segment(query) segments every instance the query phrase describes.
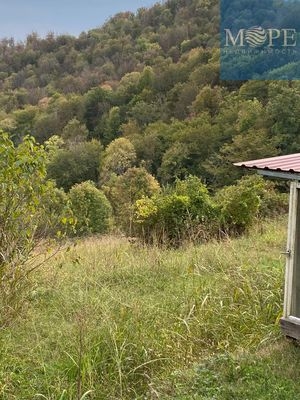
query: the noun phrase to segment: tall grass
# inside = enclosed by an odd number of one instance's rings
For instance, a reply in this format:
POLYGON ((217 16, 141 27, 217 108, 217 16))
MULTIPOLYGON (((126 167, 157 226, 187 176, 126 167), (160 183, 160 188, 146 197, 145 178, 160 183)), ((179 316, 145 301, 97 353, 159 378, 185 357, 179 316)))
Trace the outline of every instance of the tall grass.
POLYGON ((85 399, 143 399, 167 398, 169 389, 160 383, 167 382, 175 371, 184 370, 215 354, 249 352, 254 352, 277 341, 280 336, 277 322, 281 314, 284 260, 279 255, 285 244, 285 219, 256 227, 249 235, 239 239, 216 242, 196 247, 192 246, 174 250, 145 247, 128 243, 125 239, 111 238, 93 238, 81 241, 69 250, 61 254, 36 277, 36 289, 30 294, 28 313, 19 317, 14 326, 0 331, 0 399, 6 400, 19 399, 26 400, 38 398, 50 400, 85 399))

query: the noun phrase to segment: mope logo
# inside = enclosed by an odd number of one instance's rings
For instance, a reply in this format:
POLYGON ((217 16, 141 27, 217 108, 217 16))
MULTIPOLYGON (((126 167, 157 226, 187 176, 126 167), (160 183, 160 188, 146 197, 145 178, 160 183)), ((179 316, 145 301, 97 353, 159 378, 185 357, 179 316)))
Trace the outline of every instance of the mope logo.
POLYGON ((264 46, 271 48, 280 46, 281 47, 296 47, 297 43, 297 33, 295 29, 265 29, 260 26, 255 26, 248 29, 240 29, 235 36, 230 29, 225 29, 225 47, 244 47, 248 45, 253 48, 258 48, 264 46))

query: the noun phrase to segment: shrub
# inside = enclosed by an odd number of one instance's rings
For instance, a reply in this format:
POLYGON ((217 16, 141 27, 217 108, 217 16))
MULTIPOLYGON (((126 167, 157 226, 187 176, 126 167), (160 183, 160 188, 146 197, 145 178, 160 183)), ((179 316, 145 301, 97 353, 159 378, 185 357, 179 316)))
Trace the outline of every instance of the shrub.
POLYGON ((287 193, 282 193, 276 190, 276 186, 273 182, 269 181, 265 181, 265 186, 261 196, 262 199, 259 210, 259 217, 265 218, 268 217, 275 217, 281 214, 287 213, 289 208, 289 197, 287 193))
POLYGON ((185 181, 178 180, 170 193, 168 190, 151 198, 147 197, 138 200, 135 205, 135 218, 137 234, 142 236, 147 242, 155 240, 159 243, 165 243, 177 246, 186 239, 194 241, 205 238, 210 235, 212 226, 215 226, 216 216, 216 209, 210 197, 207 189, 200 179, 191 175, 185 181))
MULTIPOLYGON (((22 143, 16 147, 6 133, 0 132, 0 328, 11 320, 16 313, 20 312, 25 302, 26 294, 29 287, 29 276, 43 261, 47 257, 39 258, 37 233, 45 215, 43 200, 53 194, 53 185, 46 181, 46 170, 47 154, 42 146, 38 146, 32 137, 26 136, 22 143)), ((47 243, 43 239, 43 252, 48 250, 47 243)), ((49 227, 52 220, 49 220, 49 227)))
POLYGON ((220 212, 220 228, 228 234, 240 234, 244 232, 248 229, 258 216, 261 217, 270 216, 287 210, 288 202, 287 195, 276 193, 275 186, 272 182, 264 180, 262 177, 256 175, 244 176, 236 185, 229 186, 222 189, 216 194, 216 199, 220 212))
POLYGON ((107 233, 110 227, 112 214, 112 209, 110 204, 104 193, 96 188, 93 182, 87 181, 73 186, 69 193, 71 204, 71 208, 76 221, 76 233, 79 235, 83 235, 97 233, 104 234, 102 233, 107 233))
POLYGON ((37 237, 60 237, 65 234, 66 235, 72 235, 74 228, 74 220, 72 212, 68 195, 61 189, 56 188, 54 182, 48 181, 49 189, 46 194, 42 197, 41 201, 43 206, 43 210, 37 231, 37 237))
POLYGON ((190 197, 183 195, 179 195, 173 192, 173 194, 162 196, 158 196, 155 202, 157 206, 157 214, 156 219, 157 223, 155 225, 156 235, 158 234, 162 242, 166 243, 167 242, 176 245, 182 240, 184 232, 186 231, 188 219, 188 211, 190 207, 190 197))
POLYGON ((216 208, 209 194, 207 187, 202 183, 201 179, 195 176, 190 175, 184 180, 177 180, 175 184, 175 193, 179 195, 183 195, 188 196, 190 200, 189 213, 190 217, 196 222, 203 223, 210 221, 215 218, 216 208))

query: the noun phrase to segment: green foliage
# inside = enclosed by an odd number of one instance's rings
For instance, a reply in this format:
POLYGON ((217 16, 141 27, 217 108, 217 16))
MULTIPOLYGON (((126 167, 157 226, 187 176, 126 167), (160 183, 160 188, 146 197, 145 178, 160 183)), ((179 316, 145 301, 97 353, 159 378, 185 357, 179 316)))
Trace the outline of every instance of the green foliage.
POLYGON ((128 139, 124 138, 118 138, 111 142, 105 150, 103 155, 103 159, 101 163, 101 179, 103 182, 108 181, 112 174, 121 175, 125 173, 128 168, 133 167, 136 161, 136 154, 135 149, 132 143, 128 139))
POLYGON ((212 222, 210 218, 214 218, 215 212, 215 206, 210 196, 207 188, 199 178, 194 176, 189 175, 185 180, 178 180, 176 181, 174 190, 176 194, 181 195, 188 196, 190 200, 189 214, 192 219, 201 223, 204 223, 205 221, 212 222))
POLYGON ((64 144, 65 144, 63 139, 60 136, 56 135, 52 135, 44 144, 45 148, 48 154, 48 164, 54 157, 55 159, 56 153, 57 153, 59 149, 63 148, 64 144))
POLYGON ((281 85, 276 82, 269 86, 269 101, 267 108, 268 115, 271 121, 271 130, 274 135, 278 135, 281 139, 280 148, 286 153, 290 153, 298 151, 299 145, 299 139, 298 134, 300 127, 300 120, 299 116, 300 106, 300 100, 299 85, 291 86, 289 87, 283 84, 281 85))
POLYGON ((122 175, 113 177, 110 182, 108 182, 104 189, 113 207, 116 219, 116 221, 122 230, 127 233, 132 234, 132 228, 134 213, 134 206, 136 201, 144 196, 151 196, 156 193, 159 192, 160 188, 159 184, 154 177, 143 168, 138 168, 130 168, 122 175))
MULTIPOLYGON (((279 154, 278 146, 280 142, 279 137, 274 135, 270 132, 268 118, 262 103, 255 99, 246 101, 230 94, 227 101, 223 106, 216 118, 222 131, 217 140, 216 146, 206 160, 204 166, 210 182, 216 187, 222 187, 233 183, 240 178, 244 172, 240 169, 233 166, 234 162, 256 159, 275 156, 279 154)), ((242 90, 243 96, 245 95, 242 90)))
POLYGON ((220 215, 221 229, 228 234, 239 234, 247 230, 259 215, 274 215, 287 209, 287 197, 277 194, 272 184, 264 182, 264 178, 254 175, 244 177, 234 185, 223 188, 216 194, 216 201, 220 210, 220 215))
POLYGON ((142 133, 135 122, 132 120, 123 126, 124 133, 131 141, 134 144, 138 160, 145 164, 149 171, 156 176, 158 175, 158 170, 161 164, 163 155, 170 145, 170 141, 174 128, 168 124, 164 123, 160 121, 149 125, 142 133))
MULTIPOLYGON (((74 184, 90 180, 105 187, 122 229, 132 232, 132 204, 148 191, 132 190, 133 195, 128 194, 121 178, 131 167, 142 166, 162 185, 173 185, 175 210, 183 200, 174 197, 186 195, 176 192, 176 179, 185 180, 189 175, 198 176, 212 191, 235 183, 244 172, 233 166, 233 162, 284 154, 298 150, 300 84, 296 82, 219 82, 219 33, 218 26, 219 6, 216 0, 195 0, 183 1, 171 0, 134 13, 120 13, 106 22, 104 26, 77 37, 49 35, 42 40, 35 34, 29 35, 26 43, 16 46, 13 40, 0 40, 1 67, 0 110, 0 127, 6 128, 17 144, 27 132, 32 134, 37 140, 46 144, 49 159, 47 169, 48 177, 54 180, 58 187, 68 191, 74 184), (125 193, 124 203, 116 199, 125 193)), ((190 219, 197 223, 196 212, 192 212, 193 205, 189 202, 190 219)))
POLYGON ((218 87, 213 88, 206 86, 201 89, 192 105, 192 108, 195 113, 209 112, 211 116, 215 115, 219 112, 222 101, 222 90, 218 87))
POLYGON ((196 399, 207 400, 212 398, 216 400, 228 400, 234 398, 238 399, 243 398, 266 400, 272 399, 277 400, 293 400, 298 390, 298 385, 289 368, 283 366, 288 365, 299 366, 299 349, 283 342, 279 342, 276 347, 271 346, 265 350, 265 354, 247 354, 235 355, 226 353, 207 358, 193 369, 174 378, 175 396, 173 393, 172 399, 181 400, 189 400, 196 399))
POLYGON ((81 142, 87 140, 88 136, 88 131, 86 127, 82 124, 75 118, 71 119, 64 128, 62 132, 62 137, 65 142, 75 143, 77 142, 81 142))
POLYGON ((213 124, 211 118, 207 113, 204 113, 193 119, 182 122, 174 121, 172 125, 168 127, 168 132, 170 136, 170 143, 162 158, 160 167, 158 173, 163 183, 169 183, 174 182, 177 178, 182 179, 191 174, 203 177, 207 174, 204 168, 205 161, 216 148, 218 148, 222 135, 220 127, 216 124, 213 124))
POLYGON ((104 193, 96 188, 93 183, 89 181, 74 185, 70 190, 69 195, 72 212, 76 221, 76 225, 75 227, 77 235, 98 234, 108 233, 111 224, 112 212, 111 206, 104 193))
POLYGON ((98 182, 99 174, 99 167, 102 150, 102 145, 95 139, 89 142, 84 142, 74 143, 67 148, 58 149, 51 159, 47 167, 48 178, 55 180, 58 187, 66 190, 69 190, 74 184, 89 180, 96 182, 98 182))
MULTIPOLYGON (((241 177, 241 172, 232 166, 232 162, 296 152, 299 146, 299 132, 300 84, 295 81, 253 82, 219 82, 219 31, 218 27, 219 7, 217 0, 204 0, 177 1, 173 0, 142 9, 135 14, 121 13, 110 19, 104 26, 82 34, 77 38, 64 35, 60 36, 49 35, 42 40, 36 35, 29 35, 26 43, 16 45, 13 40, 0 40, 1 67, 0 110, 0 126, 14 137, 16 142, 20 141, 25 133, 32 134, 41 144, 55 134, 63 138, 67 147, 84 140, 97 139, 108 149, 110 144, 118 138, 126 138, 133 144, 136 152, 136 160, 129 166, 142 165, 163 184, 170 184, 189 175, 196 175, 216 189, 232 184, 241 177)), ((98 181, 94 160, 91 167, 85 157, 73 155, 71 149, 66 148, 57 157, 57 165, 50 165, 50 175, 59 185, 67 190, 74 184, 86 180, 98 181), (77 165, 82 165, 82 173, 77 165)), ((101 184, 110 179, 109 166, 107 175, 104 168, 101 184)), ((77 148, 77 153, 86 152, 77 148)))
POLYGON ((103 138, 104 138, 103 142, 105 143, 109 143, 112 141, 119 135, 120 131, 120 127, 122 120, 121 112, 119 107, 115 106, 109 109, 108 115, 104 118, 103 127, 103 138))
POLYGON ((189 150, 188 145, 184 143, 176 142, 164 153, 159 171, 159 175, 163 183, 173 182, 177 178, 182 179, 188 174, 190 169, 189 166, 191 164, 190 159, 190 154, 189 150))
POLYGON ((98 135, 97 129, 97 125, 102 116, 109 110, 109 93, 105 90, 101 88, 94 88, 87 93, 85 97, 85 102, 84 106, 85 108, 84 115, 84 119, 87 127, 89 131, 93 133, 93 135, 98 135))
POLYGON ((69 197, 63 190, 56 187, 52 181, 48 181, 48 190, 42 198, 41 203, 43 207, 43 212, 40 219, 36 234, 39 238, 52 237, 56 237, 60 238, 64 236, 69 236, 73 234, 75 222, 73 214, 70 205, 69 197))
POLYGON ((241 234, 251 226, 257 217, 263 218, 273 216, 287 212, 288 208, 288 198, 286 194, 280 194, 273 183, 265 181, 262 177, 253 175, 242 178, 236 185, 226 187, 217 192, 216 196, 212 198, 207 189, 200 179, 194 176, 190 176, 184 180, 177 180, 174 187, 165 189, 162 193, 149 197, 144 197, 136 201, 135 208, 135 219, 136 233, 148 242, 153 242, 177 245, 185 241, 192 242, 202 241, 214 237, 219 237, 220 232, 234 235, 241 234))
MULTIPOLYGON (((45 220, 45 212, 44 199, 53 195, 53 186, 46 181, 46 168, 47 154, 43 148, 37 145, 32 137, 26 136, 23 141, 16 148, 6 133, 0 132, 0 265, 0 328, 9 321, 16 313, 21 312, 22 306, 26 304, 24 297, 29 285, 29 275, 41 262, 39 256, 37 238, 41 225, 45 220)), ((43 225, 46 231, 51 228, 54 234, 56 221, 48 217, 47 227, 43 225)), ((47 249, 46 242, 43 247, 47 249)))
POLYGON ((144 238, 147 242, 152 240, 159 243, 163 243, 175 245, 179 244, 183 238, 183 234, 186 230, 187 226, 188 211, 190 204, 190 200, 188 196, 173 194, 161 196, 150 199, 142 199, 137 201, 136 206, 136 222, 141 225, 144 238), (146 231, 145 228, 149 228, 146 231))
POLYGON ((169 194, 168 190, 150 198, 144 197, 136 202, 135 220, 137 225, 137 233, 143 237, 146 241, 177 245, 181 243, 185 240, 202 240, 206 238, 212 233, 216 216, 216 211, 207 189, 200 179, 194 176, 190 176, 184 181, 177 180, 175 187, 169 194))
POLYGON ((175 250, 132 246, 124 239, 89 239, 51 263, 49 269, 36 278, 36 289, 29 292, 30 274, 42 261, 38 250, 48 250, 44 235, 56 236, 73 235, 73 219, 77 219, 77 235, 109 232, 113 207, 117 228, 128 234, 135 234, 149 242, 165 243, 177 246, 184 242, 201 242, 222 232, 233 235, 248 231, 257 217, 268 217, 286 211, 287 197, 277 192, 273 185, 251 175, 211 196, 202 181, 219 188, 233 184, 243 173, 232 167, 232 162, 296 152, 299 146, 300 84, 296 82, 219 82, 219 3, 215 0, 167 0, 148 9, 142 8, 136 13, 121 13, 108 20, 104 26, 74 38, 67 35, 39 37, 33 32, 23 44, 10 39, 0 40, 0 127, 9 133, 0 135, 0 328, 18 313, 18 330, 0 329, 0 397, 24 399, 108 398, 221 399, 225 398, 296 399, 299 393, 299 354, 283 346, 284 353, 270 369, 273 347, 266 363, 260 349, 278 338, 277 321, 282 305, 282 269, 277 256, 283 245, 283 224, 259 225, 263 236, 257 240, 258 232, 245 238, 175 250), (259 345, 258 359, 238 360, 241 352, 256 351, 259 345), (184 369, 202 363, 190 380, 186 379, 184 369), (99 170, 102 188, 113 205, 89 180, 99 183, 99 170), (25 134, 31 134, 47 148, 39 146, 25 134), (51 178, 70 195, 45 180, 51 178), (25 305, 30 307, 25 319, 22 312, 25 305), (162 192, 157 179, 168 186, 162 192))

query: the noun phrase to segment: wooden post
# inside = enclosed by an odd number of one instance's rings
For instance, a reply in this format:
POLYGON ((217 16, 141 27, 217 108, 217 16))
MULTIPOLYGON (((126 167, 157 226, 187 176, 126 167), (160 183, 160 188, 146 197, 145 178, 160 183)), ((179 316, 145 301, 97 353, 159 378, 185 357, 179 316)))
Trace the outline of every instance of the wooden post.
POLYGON ((290 188, 289 216, 288 224, 287 247, 287 256, 286 263, 285 282, 284 305, 284 318, 287 318, 291 313, 291 308, 292 300, 291 293, 292 295, 293 277, 294 268, 295 248, 296 225, 297 209, 297 202, 298 198, 297 191, 297 183, 292 181, 290 188))
POLYGON ((294 338, 298 340, 300 339, 300 207, 299 194, 300 186, 299 182, 292 182, 290 188, 289 218, 288 227, 286 271, 285 276, 284 310, 283 317, 280 321, 283 333, 287 336, 294 338))

